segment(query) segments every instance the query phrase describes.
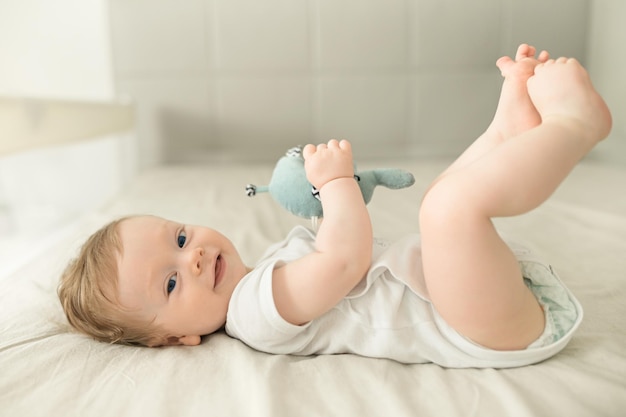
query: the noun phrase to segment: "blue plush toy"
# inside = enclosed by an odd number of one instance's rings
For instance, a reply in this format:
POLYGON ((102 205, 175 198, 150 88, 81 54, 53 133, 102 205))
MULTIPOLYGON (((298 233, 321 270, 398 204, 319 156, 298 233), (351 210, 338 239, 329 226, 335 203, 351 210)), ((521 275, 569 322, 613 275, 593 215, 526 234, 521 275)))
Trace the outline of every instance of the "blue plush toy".
MULTIPOLYGON (((323 217, 322 206, 317 194, 317 190, 307 180, 304 167, 304 159, 302 155, 302 145, 288 150, 285 156, 279 159, 272 175, 269 185, 258 187, 249 183, 246 188, 247 195, 251 197, 262 192, 268 192, 278 203, 296 216, 314 219, 323 217)), ((391 189, 399 189, 411 186, 415 181, 412 174, 400 169, 377 169, 357 172, 355 168, 355 178, 358 182, 366 205, 371 200, 375 187, 381 185, 391 189)))

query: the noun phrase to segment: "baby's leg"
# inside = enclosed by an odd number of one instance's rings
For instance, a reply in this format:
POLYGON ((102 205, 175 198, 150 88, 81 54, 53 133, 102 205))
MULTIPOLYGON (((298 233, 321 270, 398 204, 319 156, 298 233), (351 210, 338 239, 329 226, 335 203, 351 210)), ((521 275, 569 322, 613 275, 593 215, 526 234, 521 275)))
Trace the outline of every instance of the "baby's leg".
POLYGON ((475 161, 505 140, 538 125, 542 121, 528 94, 527 87, 527 81, 533 75, 535 67, 539 64, 547 61, 549 57, 548 52, 542 51, 535 60, 536 48, 523 43, 518 48, 514 60, 506 56, 500 58, 496 63, 501 72, 504 79, 496 112, 491 123, 484 133, 469 146, 439 177, 440 178, 455 170, 475 161))
POLYGON ((436 309, 458 331, 476 342, 495 349, 522 349, 539 336, 544 326, 543 312, 536 299, 524 284, 516 258, 495 230, 490 218, 519 215, 535 208, 548 198, 576 164, 599 141, 608 135, 611 124, 610 114, 604 102, 594 89, 585 70, 573 59, 558 58, 536 66, 534 75, 528 81, 529 96, 541 117, 542 123, 498 144, 474 161, 442 177, 425 195, 420 212, 424 272, 429 293, 436 309))

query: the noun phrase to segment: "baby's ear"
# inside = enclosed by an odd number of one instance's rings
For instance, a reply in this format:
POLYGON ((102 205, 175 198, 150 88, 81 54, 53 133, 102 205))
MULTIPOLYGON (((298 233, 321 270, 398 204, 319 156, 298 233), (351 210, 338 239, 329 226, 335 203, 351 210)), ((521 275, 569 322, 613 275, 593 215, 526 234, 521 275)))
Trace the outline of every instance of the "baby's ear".
POLYGON ((179 337, 175 336, 169 336, 166 341, 165 345, 170 346, 178 345, 195 346, 200 344, 201 340, 201 336, 183 336, 179 337))

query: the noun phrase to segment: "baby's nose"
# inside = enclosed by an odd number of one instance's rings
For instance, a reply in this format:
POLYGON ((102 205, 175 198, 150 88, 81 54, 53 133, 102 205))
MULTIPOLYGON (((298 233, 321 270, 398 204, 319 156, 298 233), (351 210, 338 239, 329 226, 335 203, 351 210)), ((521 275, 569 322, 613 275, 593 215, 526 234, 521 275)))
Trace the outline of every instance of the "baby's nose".
POLYGON ((193 250, 191 258, 191 265, 192 269, 195 273, 199 273, 202 272, 203 266, 203 260, 205 253, 204 249, 199 247, 193 250))

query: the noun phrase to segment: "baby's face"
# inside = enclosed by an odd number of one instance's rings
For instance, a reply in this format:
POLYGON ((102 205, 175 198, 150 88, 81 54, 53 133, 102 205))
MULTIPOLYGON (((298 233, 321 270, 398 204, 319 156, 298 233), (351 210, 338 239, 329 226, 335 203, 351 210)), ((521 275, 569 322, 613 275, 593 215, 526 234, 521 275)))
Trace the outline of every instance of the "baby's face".
POLYGON ((169 335, 178 337, 179 343, 191 345, 199 344, 201 336, 214 332, 224 325, 229 301, 236 285, 248 271, 230 240, 216 231, 205 227, 183 225, 154 216, 143 216, 126 219, 118 226, 123 248, 122 253, 118 260, 118 282, 120 302, 125 307, 135 310, 144 319, 162 327, 169 335))

